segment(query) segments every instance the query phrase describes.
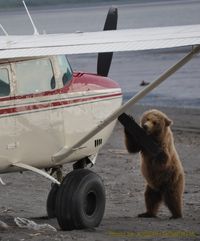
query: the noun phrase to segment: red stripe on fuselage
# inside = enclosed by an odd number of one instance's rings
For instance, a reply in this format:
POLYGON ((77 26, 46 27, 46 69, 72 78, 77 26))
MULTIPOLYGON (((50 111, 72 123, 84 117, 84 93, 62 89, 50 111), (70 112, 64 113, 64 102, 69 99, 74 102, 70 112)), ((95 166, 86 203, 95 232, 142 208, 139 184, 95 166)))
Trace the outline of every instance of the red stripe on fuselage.
POLYGON ((60 107, 60 108, 65 106, 66 107, 79 103, 83 103, 90 101, 92 102, 96 100, 107 99, 117 97, 119 97, 123 95, 120 93, 114 93, 116 94, 111 94, 100 96, 94 96, 90 97, 67 100, 53 101, 49 100, 49 103, 28 105, 24 104, 24 106, 15 107, 0 109, 0 115, 12 114, 19 113, 25 113, 34 110, 45 109, 53 107, 60 107))

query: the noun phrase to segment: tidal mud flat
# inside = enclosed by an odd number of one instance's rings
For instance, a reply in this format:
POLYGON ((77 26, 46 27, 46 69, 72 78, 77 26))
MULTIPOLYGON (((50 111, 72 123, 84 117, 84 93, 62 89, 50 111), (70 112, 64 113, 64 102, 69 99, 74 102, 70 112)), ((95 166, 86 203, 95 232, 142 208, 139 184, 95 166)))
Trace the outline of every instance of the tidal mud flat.
MULTIPOLYGON (((46 215, 46 200, 50 186, 49 182, 41 177, 29 172, 24 172, 22 175, 17 173, 0 175, 6 185, 0 185, 0 220, 8 225, 8 228, 1 227, 0 240, 139 240, 150 240, 154 239, 159 240, 200 240, 200 232, 199 230, 200 222, 200 156, 199 151, 200 139, 200 109, 158 108, 165 112, 174 122, 173 129, 175 140, 175 144, 184 166, 186 179, 186 186, 184 196, 184 219, 169 220, 170 214, 163 204, 157 218, 143 219, 136 216, 145 209, 144 198, 144 192, 145 182, 140 172, 140 163, 138 154, 132 155, 128 154, 125 148, 123 138, 123 127, 118 123, 111 137, 99 154, 96 165, 91 169, 102 177, 105 185, 107 200, 105 214, 103 220, 98 228, 89 230, 78 230, 67 232, 60 231, 56 219, 47 220, 46 215), (38 224, 49 224, 56 228, 56 232, 48 229, 44 230, 23 229, 18 227, 14 221, 15 216, 32 220, 38 224)), ((136 105, 129 111, 137 121, 143 112, 151 107, 136 105)), ((72 170, 72 165, 66 165, 66 172, 72 170)))

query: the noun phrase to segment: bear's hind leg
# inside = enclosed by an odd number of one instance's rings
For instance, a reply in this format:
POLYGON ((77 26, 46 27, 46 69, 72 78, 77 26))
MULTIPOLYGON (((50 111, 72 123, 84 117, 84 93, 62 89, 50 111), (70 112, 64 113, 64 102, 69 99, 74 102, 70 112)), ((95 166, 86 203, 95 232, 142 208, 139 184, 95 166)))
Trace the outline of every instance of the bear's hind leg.
POLYGON ((165 191, 163 196, 164 200, 164 201, 167 207, 168 207, 172 214, 172 217, 170 218, 181 218, 182 216, 182 198, 184 186, 184 178, 181 176, 178 181, 177 185, 171 188, 169 186, 165 191))
POLYGON ((147 211, 144 213, 138 215, 138 217, 144 217, 148 218, 152 217, 156 217, 157 212, 159 207, 162 200, 162 196, 160 192, 153 189, 149 186, 147 184, 145 192, 145 202, 147 211))
POLYGON ((176 192, 168 190, 164 193, 164 201, 166 205, 172 214, 171 218, 181 218, 182 216, 182 201, 180 195, 176 192))

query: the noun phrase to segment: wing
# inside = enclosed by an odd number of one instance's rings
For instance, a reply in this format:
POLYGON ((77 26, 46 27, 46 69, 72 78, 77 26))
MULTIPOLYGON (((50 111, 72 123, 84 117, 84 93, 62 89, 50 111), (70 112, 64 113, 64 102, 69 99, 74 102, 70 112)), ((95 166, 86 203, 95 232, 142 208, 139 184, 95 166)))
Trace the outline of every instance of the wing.
POLYGON ((200 25, 188 25, 184 26, 157 27, 153 28, 133 29, 109 31, 93 32, 84 33, 64 34, 33 35, 27 36, 0 36, 0 59, 37 56, 55 55, 62 54, 73 54, 94 53, 101 52, 134 51, 155 49, 170 48, 183 46, 196 45, 200 44, 200 25))

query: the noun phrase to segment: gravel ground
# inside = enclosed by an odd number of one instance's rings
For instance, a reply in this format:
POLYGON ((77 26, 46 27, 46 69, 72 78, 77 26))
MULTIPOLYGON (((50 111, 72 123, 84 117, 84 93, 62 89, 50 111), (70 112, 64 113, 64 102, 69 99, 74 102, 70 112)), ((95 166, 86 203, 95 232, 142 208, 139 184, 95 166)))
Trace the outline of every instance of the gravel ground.
MULTIPOLYGON (((110 139, 101 151, 93 170, 103 178, 106 189, 107 200, 105 214, 103 219, 99 227, 95 229, 73 231, 67 232, 60 231, 56 219, 48 220, 45 211, 46 200, 50 186, 49 182, 41 177, 27 171, 23 175, 17 174, 5 174, 0 176, 7 185, 0 185, 0 220, 5 223, 10 227, 6 228, 0 222, 0 240, 171 240, 200 240, 200 170, 200 156, 199 152, 200 136, 200 109, 158 108, 167 114, 174 122, 173 129, 176 147, 182 160, 185 171, 186 179, 186 186, 184 196, 184 219, 169 220, 170 212, 162 205, 158 218, 142 219, 137 217, 137 214, 145 210, 144 199, 143 195, 144 191, 145 182, 140 172, 139 154, 133 155, 128 154, 125 148, 123 140, 123 130, 120 124, 117 125, 110 139), (32 220, 38 224, 49 224, 56 228, 57 232, 46 230, 36 230, 20 229, 14 222, 14 217, 23 217, 32 220)), ((137 105, 129 111, 131 112, 138 121, 140 115, 149 107, 137 105)), ((72 167, 66 165, 66 171, 70 171, 72 167)))

